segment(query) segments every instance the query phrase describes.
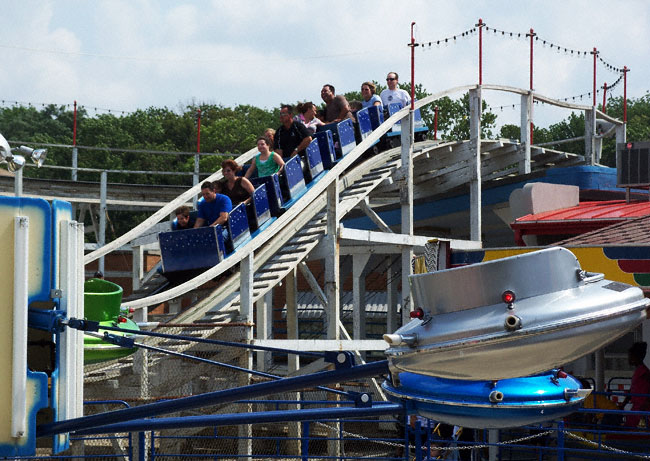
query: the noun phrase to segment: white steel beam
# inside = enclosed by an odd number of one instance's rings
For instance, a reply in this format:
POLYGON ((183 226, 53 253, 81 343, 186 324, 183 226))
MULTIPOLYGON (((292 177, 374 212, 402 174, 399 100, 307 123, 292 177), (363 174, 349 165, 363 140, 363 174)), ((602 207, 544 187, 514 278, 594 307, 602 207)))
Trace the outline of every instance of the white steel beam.
POLYGON ((482 103, 481 90, 479 86, 478 88, 470 90, 470 143, 474 153, 469 180, 470 180, 470 236, 471 240, 480 241, 482 238, 482 222, 481 209, 482 205, 481 170, 481 123, 482 103))
POLYGON ((27 430, 27 336, 28 314, 28 283, 29 277, 28 256, 29 218, 25 216, 17 216, 14 223, 14 264, 13 295, 13 329, 12 352, 12 368, 11 372, 12 392, 11 436, 17 438, 23 437, 27 430))
POLYGON ((270 339, 268 340, 254 340, 252 344, 267 347, 274 347, 307 351, 382 351, 388 348, 388 343, 382 340, 334 340, 312 339, 290 340, 270 339))
POLYGON ((327 235, 326 237, 327 255, 325 259, 325 292, 327 300, 327 319, 328 323, 327 332, 327 337, 334 340, 338 340, 340 336, 338 325, 340 318, 339 260, 338 214, 339 192, 339 181, 335 180, 327 186, 327 235))
POLYGON ((533 116, 533 92, 531 91, 527 94, 521 96, 521 115, 520 140, 523 151, 523 157, 519 163, 519 174, 529 174, 531 171, 531 140, 533 116))

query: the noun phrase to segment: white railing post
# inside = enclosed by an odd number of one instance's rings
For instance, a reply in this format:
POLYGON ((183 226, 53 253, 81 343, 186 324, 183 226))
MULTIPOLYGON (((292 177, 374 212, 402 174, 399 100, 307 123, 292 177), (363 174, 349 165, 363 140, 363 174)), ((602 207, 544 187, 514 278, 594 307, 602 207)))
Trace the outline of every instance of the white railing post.
POLYGON ((370 258, 370 254, 356 254, 352 256, 353 266, 353 339, 365 339, 366 335, 366 327, 365 276, 365 268, 370 258))
POLYGON ((29 235, 29 218, 25 216, 15 217, 14 232, 13 307, 12 370, 11 368, 12 394, 11 437, 22 438, 27 430, 27 335, 28 313, 28 284, 29 276, 28 265, 29 261, 28 257, 29 251, 28 239, 29 235))
POLYGON ((23 194, 23 169, 21 168, 14 172, 14 193, 16 197, 21 197, 23 194))
POLYGON ((595 106, 590 109, 585 111, 585 163, 588 165, 594 165, 596 160, 596 144, 595 140, 596 130, 596 115, 595 106))
POLYGON ((327 299, 327 339, 340 339, 340 331, 338 327, 340 316, 339 270, 338 213, 339 191, 339 182, 337 177, 327 186, 327 237, 326 235, 327 256, 325 260, 325 292, 327 299))
POLYGON ((77 181, 78 156, 78 148, 76 147, 72 147, 72 164, 71 177, 72 181, 77 181))
MULTIPOLYGON (((83 253, 84 240, 83 224, 72 221, 62 221, 61 225, 61 287, 62 291, 61 308, 66 314, 66 318, 83 318, 84 312, 83 284, 84 280, 83 253)), ((83 332, 68 327, 61 335, 61 345, 62 355, 60 375, 61 389, 58 396, 59 420, 69 419, 82 416, 83 390, 83 332)))
MULTIPOLYGON (((413 151, 414 129, 414 111, 409 111, 408 115, 401 120, 401 165, 400 194, 401 220, 401 233, 407 235, 413 235, 413 151)), ((412 267, 413 251, 411 246, 403 246, 401 253, 402 279, 402 292, 401 296, 402 300, 402 325, 408 323, 413 306, 410 291, 409 277, 412 272, 412 267)))
MULTIPOLYGON (((199 184, 200 176, 199 177, 200 171, 200 158, 198 153, 194 155, 194 161, 193 182, 193 186, 195 186, 199 184)), ((195 208, 197 207, 198 197, 196 194, 193 198, 193 207, 195 208)))
POLYGON ((533 113, 533 92, 531 91, 527 94, 521 96, 521 113, 520 140, 522 148, 522 158, 519 164, 519 174, 529 174, 531 171, 531 145, 533 113))
MULTIPOLYGON (((272 295, 273 291, 271 290, 256 302, 256 317, 257 339, 270 339, 272 336, 272 295)), ((272 358, 271 352, 265 351, 259 351, 256 353, 257 361, 257 369, 265 371, 270 370, 272 358)))
MULTIPOLYGON (((106 242, 105 236, 106 234, 106 223, 107 201, 107 173, 105 170, 101 172, 100 181, 100 196, 99 219, 99 237, 98 246, 103 247, 106 242)), ((105 274, 105 265, 104 256, 100 256, 98 263, 98 270, 105 274)))
MULTIPOLYGON (((242 320, 246 325, 245 330, 245 340, 247 344, 251 344, 253 340, 253 276, 254 272, 253 261, 253 253, 250 253, 240 261, 240 316, 242 320)), ((241 459, 250 461, 252 453, 252 425, 240 425, 238 429, 238 447, 240 455, 246 455, 241 459)), ((253 356, 251 350, 247 349, 242 352, 240 360, 240 367, 247 369, 252 369, 253 365, 253 356)), ((240 385, 244 386, 250 384, 251 373, 243 373, 240 379, 240 385)), ((246 404, 244 411, 248 412, 252 411, 252 404, 246 404)))
POLYGON ((469 90, 470 98, 470 148, 473 154, 472 163, 470 174, 470 239, 476 241, 482 241, 482 210, 481 163, 481 118, 482 106, 481 87, 469 90))

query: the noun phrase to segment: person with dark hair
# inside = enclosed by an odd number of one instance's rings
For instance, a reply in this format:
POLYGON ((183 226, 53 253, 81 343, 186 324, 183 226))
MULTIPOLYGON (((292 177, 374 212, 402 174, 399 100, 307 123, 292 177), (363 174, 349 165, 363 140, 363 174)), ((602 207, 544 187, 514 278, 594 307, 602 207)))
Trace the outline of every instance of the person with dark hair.
POLYGON ((233 207, 234 207, 243 202, 248 202, 253 194, 254 192, 254 186, 247 178, 235 175, 241 170, 241 166, 237 164, 234 160, 228 159, 222 162, 222 172, 225 180, 221 183, 221 193, 230 198, 233 207))
POLYGON ((317 116, 317 110, 316 106, 313 102, 310 101, 298 104, 297 109, 299 113, 297 117, 296 121, 302 123, 307 129, 310 134, 314 134, 317 130, 318 126, 323 125, 323 123, 317 116))
POLYGON ((374 106, 381 106, 382 102, 381 98, 376 94, 376 85, 371 82, 367 81, 362 83, 361 88, 362 99, 361 103, 363 108, 374 106))
POLYGON ((191 211, 190 207, 184 205, 177 208, 174 213, 176 216, 171 225, 172 231, 180 230, 184 230, 193 228, 195 224, 195 219, 191 216, 190 211, 191 211))
POLYGON ((275 173, 281 171, 284 166, 284 162, 281 156, 276 153, 271 151, 267 138, 265 136, 257 137, 257 147, 259 151, 258 155, 253 160, 252 164, 247 170, 245 174, 246 179, 250 178, 255 173, 257 173, 257 177, 261 177, 273 175, 275 173))
POLYGON ((282 124, 276 131, 275 136, 275 152, 283 158, 289 158, 297 154, 304 155, 305 150, 312 140, 310 133, 303 124, 293 120, 293 107, 286 104, 282 104, 280 112, 280 117, 282 124))
MULTIPOLYGON (((622 409, 631 401, 631 411, 650 411, 650 371, 644 362, 647 351, 647 342, 636 342, 628 349, 628 358, 629 364, 636 368, 631 380, 630 393, 620 405, 622 409), (635 394, 646 394, 644 395, 633 395, 635 394)), ((625 426, 630 427, 637 427, 641 419, 641 415, 626 415, 625 420, 625 426)), ((648 428, 648 417, 644 423, 648 428)))
POLYGON ((217 188, 212 182, 206 181, 201 186, 201 193, 202 197, 197 203, 198 216, 195 223, 194 227, 225 225, 227 221, 229 212, 232 211, 232 204, 230 199, 226 196, 216 192, 217 188))
POLYGON ((340 122, 346 118, 350 118, 354 121, 354 118, 347 100, 343 95, 335 95, 335 87, 329 84, 325 84, 321 90, 321 97, 326 104, 323 122, 328 123, 340 122))
POLYGON ((389 72, 386 79, 388 87, 388 89, 383 90, 380 96, 382 102, 385 107, 392 103, 401 103, 403 108, 410 104, 411 100, 410 96, 405 90, 398 88, 398 74, 395 72, 389 72))

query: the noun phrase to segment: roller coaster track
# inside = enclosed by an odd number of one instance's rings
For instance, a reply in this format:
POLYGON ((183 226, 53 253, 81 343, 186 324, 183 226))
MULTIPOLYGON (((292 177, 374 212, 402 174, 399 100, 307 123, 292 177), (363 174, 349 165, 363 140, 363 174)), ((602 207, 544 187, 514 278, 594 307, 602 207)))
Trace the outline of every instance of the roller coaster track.
MULTIPOLYGON (((400 166, 400 148, 389 150, 363 161, 362 155, 397 122, 409 113, 404 109, 394 115, 343 158, 330 170, 324 173, 297 202, 267 228, 218 264, 193 279, 164 292, 125 303, 126 307, 137 309, 145 308, 176 298, 196 289, 232 268, 232 273, 221 278, 219 285, 190 308, 176 316, 171 322, 185 325, 197 323, 196 328, 187 326, 184 333, 208 337, 217 333, 218 327, 206 328, 200 324, 236 318, 240 307, 240 275, 235 266, 246 258, 253 257, 252 302, 256 302, 294 270, 325 237, 327 225, 326 208, 328 187, 336 180, 340 191, 337 215, 339 220, 367 199, 376 204, 395 203, 399 200, 399 184, 403 177, 400 166)), ((443 142, 426 141, 414 144, 413 151, 415 199, 431 197, 467 183, 470 179, 470 165, 473 160, 470 142, 443 142)), ((523 144, 508 140, 481 140, 481 173, 483 182, 496 181, 518 174, 518 165, 523 159, 523 144)), ((171 201, 138 226, 109 244, 85 256, 84 262, 88 263, 128 243, 168 216, 177 206, 188 201, 201 190, 198 184, 171 201)), ((551 167, 571 165, 584 162, 583 156, 532 146, 530 162, 533 171, 551 167)), ((421 107, 449 94, 476 88, 472 85, 451 89, 420 100, 415 107, 421 107)), ((255 148, 236 159, 241 164, 250 161, 256 152, 255 148)), ((577 109, 587 108, 558 101, 556 105, 577 109)), ((222 178, 219 171, 206 179, 212 181, 222 178)), ((505 89, 520 94, 527 94, 527 90, 505 89)), ((487 89, 504 89, 492 86, 487 89)))

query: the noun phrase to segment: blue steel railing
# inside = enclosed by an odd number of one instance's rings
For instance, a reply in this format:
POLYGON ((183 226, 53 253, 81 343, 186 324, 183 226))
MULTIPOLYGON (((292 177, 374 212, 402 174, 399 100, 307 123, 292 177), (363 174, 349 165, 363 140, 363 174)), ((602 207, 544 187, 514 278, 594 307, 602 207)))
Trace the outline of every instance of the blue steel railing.
MULTIPOLYGON (((87 459, 98 460, 104 459, 134 461, 134 454, 132 433, 124 433, 120 434, 101 435, 85 436, 70 435, 70 444, 71 448, 66 451, 72 453, 70 454, 11 457, 1 458, 8 460, 12 459, 29 460, 83 460, 87 459), (121 454, 111 450, 106 450, 106 453, 85 453, 103 441, 108 441, 112 447, 114 442, 126 441, 126 446, 125 453, 121 454), (83 454, 75 454, 74 447, 79 445, 83 445, 83 454)), ((84 401, 84 406, 106 405, 127 408, 131 407, 127 402, 120 400, 106 400, 96 401, 84 401)), ((137 433, 139 441, 138 461, 144 461, 146 453, 144 449, 144 432, 137 433)))
MULTIPOLYGON (((470 458, 472 452, 477 453, 495 449, 499 460, 516 460, 526 456, 540 459, 550 456, 557 460, 572 459, 585 459, 641 457, 646 459, 650 458, 650 430, 646 428, 630 428, 584 422, 595 414, 627 416, 637 414, 650 419, 650 412, 636 412, 620 410, 582 409, 565 419, 540 425, 498 431, 497 441, 489 442, 488 431, 464 429, 465 436, 456 441, 433 432, 436 423, 429 421, 424 425, 418 422, 413 426, 407 424, 408 418, 403 414, 396 419, 382 417, 339 420, 323 418, 317 421, 300 422, 302 430, 300 437, 279 434, 261 435, 257 433, 250 437, 241 437, 225 428, 213 428, 211 434, 199 436, 152 434, 152 447, 149 459, 174 459, 200 457, 204 459, 236 459, 249 456, 237 451, 237 441, 244 439, 250 440, 253 445, 252 459, 298 459, 302 460, 323 459, 350 460, 372 455, 372 459, 391 460, 414 459, 418 461, 427 460, 427 454, 442 455, 450 451, 458 451, 461 459, 470 458), (172 441, 176 439, 203 444, 203 448, 194 453, 166 452, 158 447, 161 441, 172 441), (327 455, 327 444, 337 441, 342 448, 340 456, 327 455), (377 430, 380 423, 393 423, 395 428, 388 435, 377 430), (293 441, 294 451, 290 452, 287 447, 293 441)), ((304 401, 284 400, 262 401, 243 401, 238 403, 266 406, 277 410, 299 404, 303 407, 325 407, 335 402, 324 400, 304 401)), ((350 402, 336 402, 340 405, 350 405, 350 402)))

